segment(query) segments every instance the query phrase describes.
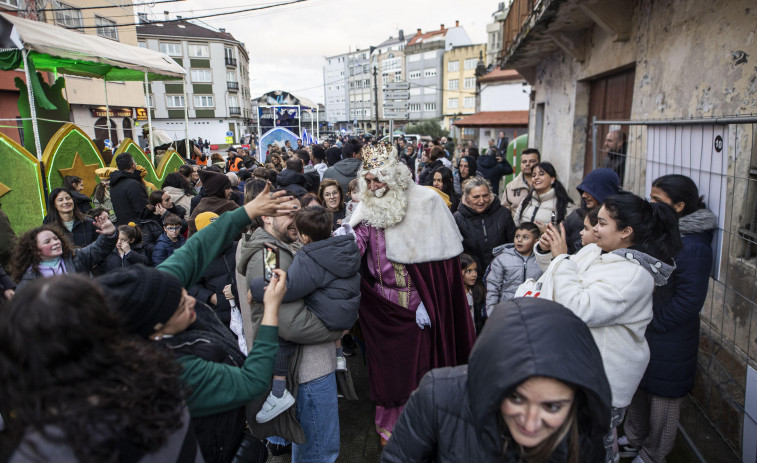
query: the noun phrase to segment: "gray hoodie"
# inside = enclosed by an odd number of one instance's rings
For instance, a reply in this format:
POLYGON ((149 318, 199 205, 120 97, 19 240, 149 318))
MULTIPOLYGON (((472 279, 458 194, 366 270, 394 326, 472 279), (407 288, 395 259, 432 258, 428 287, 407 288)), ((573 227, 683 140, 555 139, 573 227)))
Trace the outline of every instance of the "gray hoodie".
POLYGON ((533 253, 526 258, 516 250, 513 243, 509 243, 497 247, 493 249, 494 258, 487 273, 486 280, 486 286, 487 290, 486 299, 487 315, 490 315, 493 308, 497 303, 506 301, 513 298, 518 287, 529 278, 536 280, 541 276, 542 272, 533 253))

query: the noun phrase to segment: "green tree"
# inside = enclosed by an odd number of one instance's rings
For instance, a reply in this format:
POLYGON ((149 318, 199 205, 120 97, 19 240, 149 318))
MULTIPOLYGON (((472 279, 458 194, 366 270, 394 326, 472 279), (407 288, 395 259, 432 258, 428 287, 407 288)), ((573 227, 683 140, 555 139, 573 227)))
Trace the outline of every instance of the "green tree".
POLYGON ((449 131, 442 128, 437 120, 433 119, 426 119, 416 123, 408 124, 405 128, 405 133, 412 134, 426 135, 434 138, 439 138, 443 136, 449 137, 449 131))

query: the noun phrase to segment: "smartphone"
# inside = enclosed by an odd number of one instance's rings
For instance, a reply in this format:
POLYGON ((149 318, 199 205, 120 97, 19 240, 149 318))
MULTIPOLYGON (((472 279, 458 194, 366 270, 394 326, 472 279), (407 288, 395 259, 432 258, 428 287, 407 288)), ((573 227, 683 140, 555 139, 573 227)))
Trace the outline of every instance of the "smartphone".
POLYGON ((273 244, 269 243, 264 243, 263 252, 264 276, 264 281, 269 284, 274 274, 273 270, 278 269, 280 265, 279 258, 279 250, 277 246, 273 244))
POLYGON ((551 224, 555 227, 557 227, 557 223, 558 224, 555 211, 552 211, 551 216, 551 224))

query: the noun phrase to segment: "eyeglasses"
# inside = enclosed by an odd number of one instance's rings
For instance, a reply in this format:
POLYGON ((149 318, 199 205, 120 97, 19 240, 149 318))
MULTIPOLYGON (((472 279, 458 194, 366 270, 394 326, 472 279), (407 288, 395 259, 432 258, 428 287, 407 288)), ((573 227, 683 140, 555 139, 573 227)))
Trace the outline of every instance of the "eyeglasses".
POLYGON ((176 231, 180 230, 181 227, 179 226, 167 226, 165 227, 167 231, 176 231))

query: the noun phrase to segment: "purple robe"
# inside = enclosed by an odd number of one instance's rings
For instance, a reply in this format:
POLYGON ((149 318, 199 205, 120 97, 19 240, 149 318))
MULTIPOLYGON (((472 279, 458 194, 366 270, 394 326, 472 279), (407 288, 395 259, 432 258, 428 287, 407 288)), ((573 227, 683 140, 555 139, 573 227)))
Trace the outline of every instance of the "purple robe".
POLYGON ((468 307, 458 258, 414 264, 394 265, 386 258, 384 231, 362 223, 355 228, 356 241, 363 255, 360 313, 360 325, 366 339, 370 397, 378 406, 390 408, 403 406, 426 372, 433 368, 465 364, 473 344, 475 334, 468 307), (415 321, 415 311, 422 300, 429 314, 431 326, 420 330, 415 321))

